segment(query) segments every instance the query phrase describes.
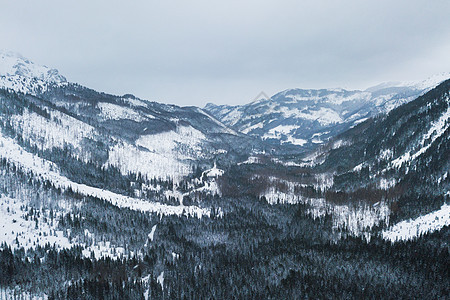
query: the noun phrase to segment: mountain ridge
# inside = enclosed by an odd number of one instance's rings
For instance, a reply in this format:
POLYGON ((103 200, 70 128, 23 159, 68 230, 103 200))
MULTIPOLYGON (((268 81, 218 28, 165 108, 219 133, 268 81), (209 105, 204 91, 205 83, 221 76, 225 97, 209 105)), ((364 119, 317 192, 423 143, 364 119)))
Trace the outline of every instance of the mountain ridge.
POLYGON ((338 134, 354 126, 368 118, 381 113, 386 113, 395 108, 416 98, 432 88, 446 78, 450 77, 450 73, 444 73, 423 81, 400 84, 383 84, 363 91, 359 90, 331 89, 288 89, 275 94, 269 99, 255 101, 244 105, 232 106, 208 103, 204 109, 224 123, 239 132, 256 136, 275 144, 287 144, 298 145, 292 151, 298 151, 312 149, 338 134))

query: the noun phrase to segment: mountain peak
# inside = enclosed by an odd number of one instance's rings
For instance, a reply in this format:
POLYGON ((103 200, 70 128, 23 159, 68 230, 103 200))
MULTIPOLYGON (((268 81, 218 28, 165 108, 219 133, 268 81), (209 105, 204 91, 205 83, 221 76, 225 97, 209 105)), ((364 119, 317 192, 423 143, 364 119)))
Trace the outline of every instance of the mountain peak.
POLYGON ((36 64, 28 59, 22 56, 21 54, 9 51, 0 51, 0 76, 13 77, 17 76, 29 79, 35 79, 40 80, 47 83, 61 83, 68 82, 64 76, 60 75, 58 70, 50 68, 46 66, 36 64))

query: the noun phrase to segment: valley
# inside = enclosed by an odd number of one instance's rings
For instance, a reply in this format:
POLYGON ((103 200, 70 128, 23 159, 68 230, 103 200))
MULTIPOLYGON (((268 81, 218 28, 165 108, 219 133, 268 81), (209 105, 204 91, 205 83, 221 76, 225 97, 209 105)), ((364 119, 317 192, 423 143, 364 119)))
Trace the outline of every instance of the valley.
POLYGON ((18 54, 0 52, 0 298, 25 297, 35 299, 234 299, 355 298, 445 298, 448 294, 450 199, 450 74, 442 74, 419 82, 382 84, 363 91, 290 89, 245 105, 235 106, 209 104, 204 108, 171 105, 140 99, 130 94, 119 96, 102 93, 69 81, 56 70, 37 65, 18 54))

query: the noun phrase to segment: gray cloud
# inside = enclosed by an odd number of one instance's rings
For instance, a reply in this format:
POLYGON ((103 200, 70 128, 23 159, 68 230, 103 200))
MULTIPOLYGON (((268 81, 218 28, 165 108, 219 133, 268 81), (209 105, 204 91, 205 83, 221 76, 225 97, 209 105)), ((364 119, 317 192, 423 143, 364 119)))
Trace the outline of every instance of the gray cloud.
POLYGON ((185 105, 202 105, 208 101, 237 104, 248 102, 262 90, 270 94, 286 88, 310 88, 331 87, 364 88, 382 81, 422 79, 439 72, 450 71, 450 17, 450 0, 422 1, 417 0, 403 1, 324 1, 181 1, 177 0, 161 1, 20 1, 3 1, 0 13, 0 48, 17 51, 36 62, 58 68, 68 79, 96 89, 116 94, 133 93, 143 98, 185 105))

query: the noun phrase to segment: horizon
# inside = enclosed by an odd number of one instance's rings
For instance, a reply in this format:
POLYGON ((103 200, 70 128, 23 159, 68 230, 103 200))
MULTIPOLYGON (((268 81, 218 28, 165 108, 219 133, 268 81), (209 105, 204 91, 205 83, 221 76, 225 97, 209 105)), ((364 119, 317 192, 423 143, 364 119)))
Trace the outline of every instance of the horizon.
POLYGON ((75 3, 63 3, 53 0, 47 0, 37 3, 27 3, 20 1, 5 3, 0 15, 0 35, 5 49, 20 53, 36 63, 58 69, 68 80, 97 90, 119 95, 130 93, 144 99, 183 106, 194 105, 202 108, 207 103, 238 105, 246 104, 262 91, 270 95, 287 89, 298 88, 306 89, 339 88, 350 90, 363 90, 381 83, 393 81, 418 81, 450 70, 450 21, 446 13, 450 8, 450 2, 441 0, 430 3, 419 1, 381 1, 366 3, 352 0, 336 3, 329 1, 288 1, 278 2, 236 1, 212 4, 207 1, 158 3, 143 1, 135 2, 131 5, 119 2, 108 3, 83 1, 75 3))
MULTIPOLYGON (((350 92, 365 92, 371 89, 384 86, 395 87, 402 85, 412 85, 426 81, 435 78, 439 78, 436 80, 441 82, 450 78, 450 72, 439 72, 441 73, 434 74, 428 77, 413 81, 403 81, 401 80, 380 82, 376 84, 367 87, 361 88, 330 87, 319 87, 315 88, 299 87, 294 87, 276 91, 273 93, 266 93, 265 91, 261 91, 252 99, 246 102, 236 104, 220 103, 209 101, 206 102, 201 106, 194 104, 180 104, 161 101, 157 99, 151 99, 145 98, 135 95, 132 91, 121 94, 114 94, 114 92, 99 90, 94 87, 83 85, 87 88, 95 90, 104 93, 120 97, 127 95, 130 95, 143 100, 162 103, 170 105, 176 105, 182 107, 193 106, 203 108, 208 104, 238 106, 249 104, 262 99, 269 99, 278 94, 286 91, 293 90, 342 90, 350 92)), ((50 69, 54 69, 58 71, 59 75, 63 76, 68 82, 73 83, 80 84, 80 83, 72 81, 63 74, 60 71, 56 66, 50 66, 36 62, 19 52, 5 49, 0 49, 0 53, 30 61, 32 64, 50 69)))

